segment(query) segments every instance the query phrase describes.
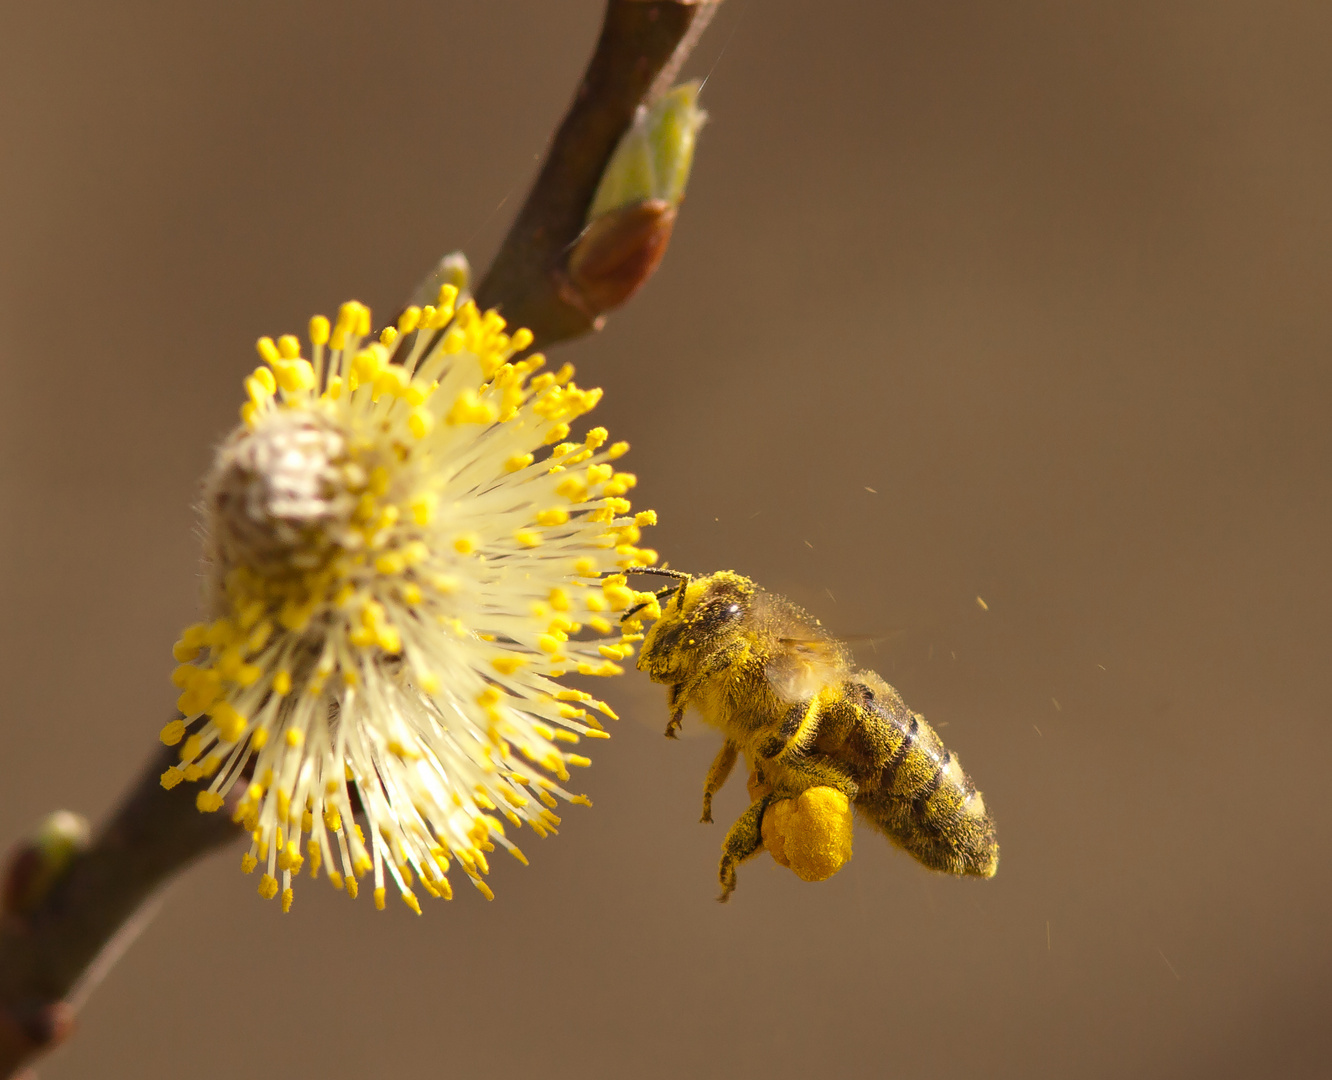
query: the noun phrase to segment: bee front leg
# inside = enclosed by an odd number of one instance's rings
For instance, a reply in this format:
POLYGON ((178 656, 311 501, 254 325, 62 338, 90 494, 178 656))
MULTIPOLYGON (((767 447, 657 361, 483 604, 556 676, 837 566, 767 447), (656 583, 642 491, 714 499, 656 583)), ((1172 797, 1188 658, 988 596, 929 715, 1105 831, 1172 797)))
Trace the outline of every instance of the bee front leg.
POLYGON ((739 863, 751 857, 761 850, 763 845, 761 830, 763 815, 773 796, 767 794, 753 803, 731 828, 723 844, 723 852, 719 868, 719 876, 722 892, 718 898, 719 902, 727 902, 736 885, 737 874, 736 869, 739 863))
POLYGON ((682 725, 682 720, 685 709, 682 699, 683 682, 670 685, 668 697, 668 705, 671 710, 671 716, 665 731, 665 737, 673 739, 677 738, 677 733, 682 725))
POLYGON ((722 788, 727 780, 737 759, 739 749, 738 745, 728 740, 724 744, 714 761, 706 778, 701 823, 712 823, 712 801, 714 794, 722 788))

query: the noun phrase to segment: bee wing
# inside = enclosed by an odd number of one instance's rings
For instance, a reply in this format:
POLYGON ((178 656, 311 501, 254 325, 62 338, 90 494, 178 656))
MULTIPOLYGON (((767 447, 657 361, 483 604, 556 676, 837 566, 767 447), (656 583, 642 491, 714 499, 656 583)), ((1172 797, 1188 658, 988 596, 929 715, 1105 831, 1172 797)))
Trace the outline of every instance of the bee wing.
POLYGON ((847 668, 846 657, 838 642, 828 638, 800 637, 781 637, 777 639, 784 651, 768 663, 767 678, 779 697, 789 702, 806 700, 824 687, 840 678, 847 668))
POLYGON ((793 650, 802 656, 812 661, 819 659, 840 659, 841 654, 836 641, 828 638, 786 637, 779 637, 778 642, 783 646, 793 650))

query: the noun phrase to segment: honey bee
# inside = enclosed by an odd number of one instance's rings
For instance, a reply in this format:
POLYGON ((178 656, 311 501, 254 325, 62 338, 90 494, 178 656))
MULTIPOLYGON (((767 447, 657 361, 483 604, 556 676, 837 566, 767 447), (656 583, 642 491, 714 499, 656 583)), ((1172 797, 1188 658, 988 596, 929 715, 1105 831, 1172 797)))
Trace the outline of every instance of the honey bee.
POLYGON ((665 734, 673 738, 690 706, 726 737, 705 781, 702 821, 710 824, 712 797, 722 788, 742 752, 756 774, 758 796, 726 835, 719 871, 723 902, 736 887, 737 865, 761 850, 763 814, 772 800, 796 797, 811 787, 826 786, 842 791, 862 817, 929 868, 957 875, 994 876, 999 858, 994 825, 980 792, 923 717, 908 710, 897 691, 872 670, 854 670, 848 648, 798 606, 730 570, 699 577, 671 571, 651 571, 678 577, 679 582, 655 594, 662 613, 647 634, 636 666, 654 681, 668 685, 671 714, 665 734))

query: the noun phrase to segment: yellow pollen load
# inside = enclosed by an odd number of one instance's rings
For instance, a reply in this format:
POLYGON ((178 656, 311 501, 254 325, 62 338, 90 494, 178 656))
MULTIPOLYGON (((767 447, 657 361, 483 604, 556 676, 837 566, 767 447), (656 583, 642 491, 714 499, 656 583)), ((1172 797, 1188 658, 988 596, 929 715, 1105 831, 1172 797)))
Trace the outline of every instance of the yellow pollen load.
POLYGON ((368 876, 377 909, 393 885, 413 912, 421 913, 419 895, 452 898, 447 871, 456 864, 489 900, 487 854, 502 845, 523 864, 528 860, 505 836, 504 821, 545 836, 557 833, 559 800, 591 805, 561 785, 590 759, 566 751, 584 738, 609 737, 590 709, 614 719, 613 709, 584 692, 556 688, 564 673, 619 675, 642 635, 617 625, 613 614, 647 602, 638 619, 659 615, 654 597, 630 589, 625 574, 655 561, 656 553, 637 545, 656 513, 633 513, 626 494, 636 481, 610 464, 628 449, 600 426, 575 436, 572 426, 599 403, 602 391, 577 387, 569 364, 543 375, 544 356, 528 353, 534 337, 443 286, 434 305, 410 307, 374 336, 369 308, 353 301, 308 323, 308 346, 293 334, 258 339, 259 366, 244 380, 243 424, 221 448, 206 486, 210 618, 186 629, 172 648, 180 717, 159 732, 180 759, 160 777, 164 787, 204 781, 193 795, 200 812, 226 811, 252 835, 241 870, 260 873, 257 892, 291 910, 293 877, 307 869, 355 898, 368 876))

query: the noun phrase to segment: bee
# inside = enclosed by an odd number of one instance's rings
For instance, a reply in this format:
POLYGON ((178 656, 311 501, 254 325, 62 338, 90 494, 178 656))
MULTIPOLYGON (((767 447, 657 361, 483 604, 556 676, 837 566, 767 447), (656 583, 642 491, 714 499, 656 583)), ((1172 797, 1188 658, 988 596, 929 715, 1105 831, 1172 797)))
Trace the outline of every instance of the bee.
POLYGON ((699 577, 672 571, 650 571, 680 578, 655 596, 662 613, 646 635, 637 664, 654 681, 668 685, 671 715, 665 735, 674 738, 689 707, 726 737, 704 784, 702 822, 712 822, 711 805, 742 753, 756 774, 758 795, 725 837, 719 872, 723 902, 735 888, 738 865, 762 849, 762 816, 772 800, 794 798, 811 787, 828 786, 841 791, 864 819, 929 868, 957 875, 994 876, 999 858, 994 825, 981 793, 923 717, 909 710, 896 690, 873 671, 854 669, 848 648, 798 606, 730 570, 699 577))

